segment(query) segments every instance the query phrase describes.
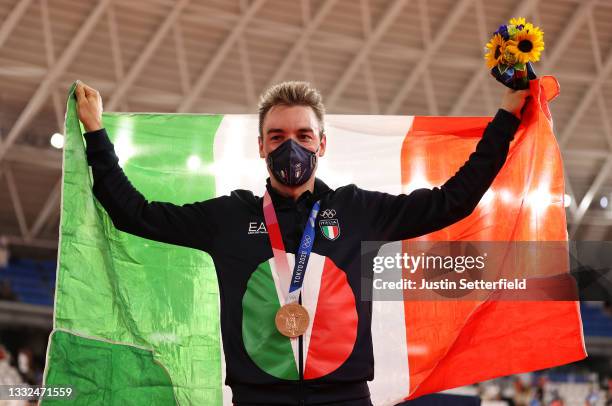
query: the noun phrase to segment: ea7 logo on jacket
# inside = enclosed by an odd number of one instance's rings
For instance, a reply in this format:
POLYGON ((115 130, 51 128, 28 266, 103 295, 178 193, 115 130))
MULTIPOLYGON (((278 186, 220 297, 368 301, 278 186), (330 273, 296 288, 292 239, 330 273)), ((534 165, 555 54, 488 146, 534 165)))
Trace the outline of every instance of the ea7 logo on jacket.
POLYGON ((335 240, 339 237, 340 233, 340 228, 338 219, 334 218, 336 215, 336 211, 333 209, 327 209, 321 212, 320 217, 323 217, 319 221, 319 225, 322 233, 327 239, 331 240, 335 240))
POLYGON ((248 230, 248 234, 266 234, 268 233, 264 222, 249 222, 248 230))

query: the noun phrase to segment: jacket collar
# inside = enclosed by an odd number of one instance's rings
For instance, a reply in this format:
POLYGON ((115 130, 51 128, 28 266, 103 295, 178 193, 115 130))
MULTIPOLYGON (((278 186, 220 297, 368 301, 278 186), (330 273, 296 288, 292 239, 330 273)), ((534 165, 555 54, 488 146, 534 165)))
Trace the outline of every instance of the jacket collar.
POLYGON ((290 207, 295 207, 295 205, 305 200, 309 203, 314 204, 315 201, 320 199, 328 192, 332 191, 323 181, 315 177, 314 192, 308 190, 304 192, 294 201, 292 198, 281 195, 272 187, 269 176, 266 181, 266 188, 272 199, 275 208, 290 207))

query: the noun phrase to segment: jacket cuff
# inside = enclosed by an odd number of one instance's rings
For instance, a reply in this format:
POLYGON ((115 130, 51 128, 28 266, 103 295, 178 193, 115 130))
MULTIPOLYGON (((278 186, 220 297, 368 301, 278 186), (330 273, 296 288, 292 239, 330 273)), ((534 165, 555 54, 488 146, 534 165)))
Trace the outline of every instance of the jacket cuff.
POLYGON ((86 151, 87 153, 105 150, 113 150, 114 148, 112 143, 109 138, 105 128, 100 129, 95 131, 89 132, 85 132, 83 135, 86 141, 86 151))
POLYGON ((500 133, 507 137, 513 138, 521 122, 521 120, 513 114, 504 109, 499 108, 491 123, 500 133))

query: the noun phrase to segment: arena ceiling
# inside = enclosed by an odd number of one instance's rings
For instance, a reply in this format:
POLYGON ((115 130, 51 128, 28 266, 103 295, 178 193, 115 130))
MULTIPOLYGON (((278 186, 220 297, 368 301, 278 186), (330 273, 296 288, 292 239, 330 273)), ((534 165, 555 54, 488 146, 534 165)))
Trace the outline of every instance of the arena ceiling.
POLYGON ((329 113, 436 115, 493 115, 499 104, 503 88, 488 75, 482 58, 483 46, 497 26, 513 16, 526 16, 545 31, 546 51, 536 67, 538 74, 554 74, 561 84, 561 96, 551 104, 556 133, 564 158, 568 193, 573 199, 567 212, 570 234, 574 239, 612 239, 612 203, 604 210, 599 202, 604 195, 612 202, 612 84, 609 77, 612 69, 612 0, 598 0, 155 0, 0 0, 0 235, 6 235, 14 249, 29 252, 52 251, 57 246, 62 152, 49 144, 51 134, 62 131, 66 92, 73 81, 79 78, 102 91, 106 110, 179 112, 254 113, 258 95, 267 85, 285 79, 309 80, 322 91, 329 113))

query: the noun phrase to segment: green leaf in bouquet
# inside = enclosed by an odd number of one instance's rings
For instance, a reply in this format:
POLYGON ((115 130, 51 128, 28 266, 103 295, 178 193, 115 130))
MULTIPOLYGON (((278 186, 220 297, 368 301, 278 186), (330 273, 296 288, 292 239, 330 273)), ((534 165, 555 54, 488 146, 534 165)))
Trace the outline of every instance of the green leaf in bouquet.
POLYGON ((510 39, 514 40, 516 35, 519 31, 515 25, 508 25, 508 32, 510 39))

